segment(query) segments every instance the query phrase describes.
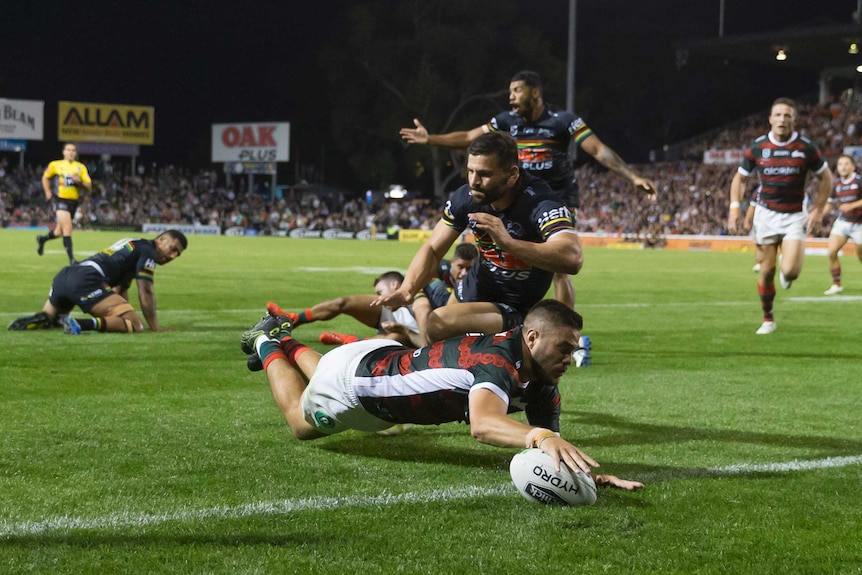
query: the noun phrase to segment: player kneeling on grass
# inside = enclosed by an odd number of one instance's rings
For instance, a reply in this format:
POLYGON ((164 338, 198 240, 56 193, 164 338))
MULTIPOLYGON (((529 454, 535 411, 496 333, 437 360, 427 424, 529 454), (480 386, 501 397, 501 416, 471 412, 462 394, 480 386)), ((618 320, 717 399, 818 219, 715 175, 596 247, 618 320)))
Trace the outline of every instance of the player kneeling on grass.
POLYGON ((130 333, 143 332, 144 324, 128 301, 128 289, 135 278, 142 312, 151 331, 159 331, 153 282, 156 265, 164 265, 180 256, 188 246, 186 235, 176 230, 167 230, 154 239, 123 239, 76 265, 64 267, 54 278, 50 292, 41 312, 14 320, 7 329, 18 331, 47 328, 62 324, 65 333, 75 335, 88 330, 130 333), (68 315, 76 305, 94 317, 77 320, 68 315))
MULTIPOLYGON (((598 463, 559 435, 560 395, 557 384, 571 363, 583 323, 580 315, 558 301, 542 300, 529 311, 522 326, 494 335, 472 335, 446 340, 419 349, 404 347, 390 340, 378 339, 360 341, 342 346, 322 355, 291 337, 292 321, 286 316, 268 315, 241 336, 241 348, 248 355, 258 355, 266 372, 274 398, 295 437, 301 440, 316 439, 351 429, 376 433, 398 424, 434 425, 460 421, 468 423, 473 437, 483 443, 510 448, 537 447, 551 456, 558 469, 561 461, 574 471, 588 473, 598 463), (507 416, 510 411, 525 411, 528 423, 522 423, 507 416)), ((609 475, 595 475, 596 482, 631 490, 642 488, 643 484, 609 475)))

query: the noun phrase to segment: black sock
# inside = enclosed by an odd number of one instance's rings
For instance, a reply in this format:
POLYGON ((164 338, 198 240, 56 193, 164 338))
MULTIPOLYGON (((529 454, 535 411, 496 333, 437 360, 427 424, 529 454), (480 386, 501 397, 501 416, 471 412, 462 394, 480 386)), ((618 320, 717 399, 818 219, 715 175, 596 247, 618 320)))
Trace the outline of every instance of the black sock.
POLYGON ((99 329, 99 323, 100 323, 98 318, 83 318, 77 320, 82 332, 83 331, 91 331, 99 329))
POLYGON ((70 263, 74 262, 73 248, 72 244, 72 240, 71 236, 63 236, 63 242, 65 250, 69 258, 70 263))

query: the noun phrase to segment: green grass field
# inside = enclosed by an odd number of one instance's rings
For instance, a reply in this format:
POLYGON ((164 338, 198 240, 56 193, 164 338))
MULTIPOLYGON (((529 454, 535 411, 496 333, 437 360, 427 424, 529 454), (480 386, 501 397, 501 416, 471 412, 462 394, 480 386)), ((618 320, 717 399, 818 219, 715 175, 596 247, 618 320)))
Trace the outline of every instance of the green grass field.
MULTIPOLYGON (((562 434, 601 463, 601 470, 646 482, 646 490, 633 493, 602 489, 595 507, 552 508, 523 501, 510 482, 507 463, 515 451, 477 444, 463 424, 417 429, 390 438, 351 432, 310 443, 292 439, 261 375, 247 372, 238 336, 259 318, 268 299, 295 310, 336 295, 369 292, 376 273, 406 268, 417 244, 192 236, 187 254, 155 274, 160 320, 169 333, 126 335, 2 331, 0 343, 0 573, 213 573, 416 574, 666 573, 862 573, 862 264, 844 258, 844 295, 822 297, 830 282, 825 257, 808 257, 801 279, 776 297, 777 333, 755 337, 761 318, 750 254, 595 249, 586 251, 584 270, 575 280, 585 331, 593 340, 593 367, 571 370, 562 381, 562 434)), ((53 276, 66 259, 58 240, 39 259, 33 232, 0 230, 0 322, 41 309, 53 276)), ((323 351, 316 337, 326 329, 370 335, 370 330, 347 318, 299 327, 294 335, 323 351)), ((74 235, 79 258, 129 234, 88 232, 74 235)))

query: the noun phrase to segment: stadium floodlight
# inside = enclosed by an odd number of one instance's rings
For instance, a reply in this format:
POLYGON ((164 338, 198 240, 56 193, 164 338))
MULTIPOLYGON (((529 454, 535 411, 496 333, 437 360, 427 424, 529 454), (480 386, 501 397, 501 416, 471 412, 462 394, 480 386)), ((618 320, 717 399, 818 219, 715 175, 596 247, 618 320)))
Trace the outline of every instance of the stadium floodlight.
POLYGON ((787 60, 787 54, 785 50, 783 49, 779 49, 776 55, 775 59, 778 61, 783 61, 787 60))
POLYGON ((848 54, 855 55, 859 53, 859 48, 857 43, 856 42, 852 42, 849 46, 848 50, 848 54))

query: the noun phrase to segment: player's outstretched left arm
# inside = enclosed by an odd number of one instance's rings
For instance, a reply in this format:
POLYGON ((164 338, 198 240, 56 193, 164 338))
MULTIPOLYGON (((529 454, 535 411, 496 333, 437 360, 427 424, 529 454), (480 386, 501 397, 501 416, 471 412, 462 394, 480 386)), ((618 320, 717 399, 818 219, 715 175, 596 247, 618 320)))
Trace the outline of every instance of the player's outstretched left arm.
POLYGON ((415 295, 436 276, 436 270, 441 260, 461 233, 451 228, 441 220, 436 225, 431 236, 418 250, 410 264, 400 287, 386 296, 376 296, 371 303, 372 307, 383 305, 394 308, 411 304, 415 295))
POLYGON ((632 182, 635 188, 648 194, 651 200, 655 200, 658 192, 655 183, 651 180, 642 177, 634 172, 618 154, 611 148, 602 142, 595 134, 591 134, 580 144, 581 148, 592 156, 600 163, 604 166, 622 175, 632 182))

